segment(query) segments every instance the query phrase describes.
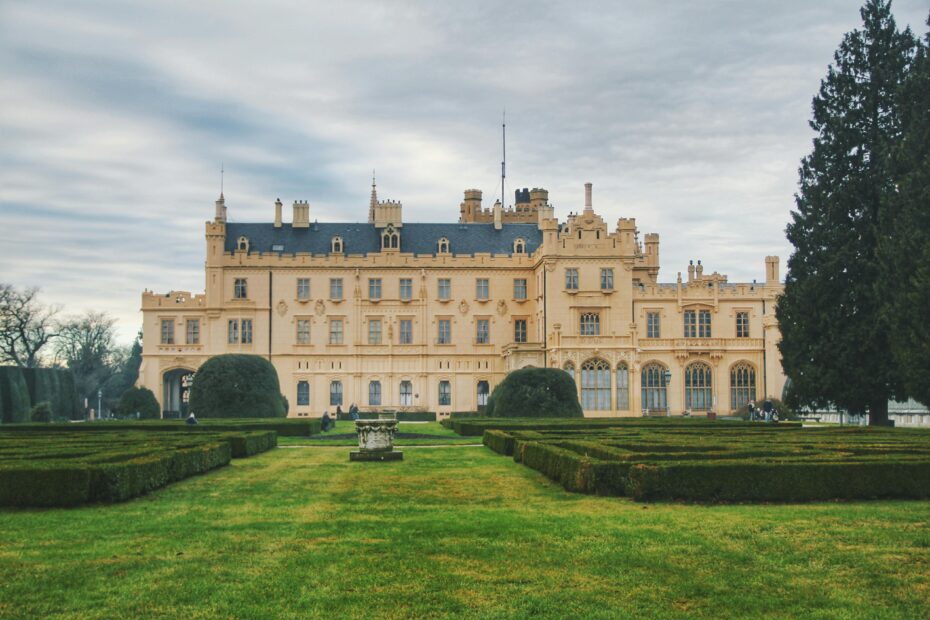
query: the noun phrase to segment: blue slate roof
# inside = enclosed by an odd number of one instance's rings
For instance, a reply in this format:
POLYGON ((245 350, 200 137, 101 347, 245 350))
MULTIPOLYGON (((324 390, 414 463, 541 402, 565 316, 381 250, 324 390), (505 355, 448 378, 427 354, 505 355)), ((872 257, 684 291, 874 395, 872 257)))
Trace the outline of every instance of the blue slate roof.
MULTIPOLYGON (((309 228, 294 229, 289 223, 277 229, 270 223, 227 223, 226 230, 225 251, 233 252, 240 236, 248 237, 251 252, 271 253, 276 252, 295 253, 330 254, 331 240, 334 236, 342 237, 345 254, 380 253, 380 232, 370 223, 311 223, 309 228), (283 250, 272 248, 283 245, 283 250)), ((446 237, 450 242, 450 252, 455 255, 469 255, 477 253, 512 254, 515 240, 521 237, 526 242, 526 254, 534 253, 543 240, 536 224, 511 223, 502 225, 501 230, 495 230, 493 223, 404 223, 400 230, 400 252, 420 254, 437 254, 439 238, 446 237)))

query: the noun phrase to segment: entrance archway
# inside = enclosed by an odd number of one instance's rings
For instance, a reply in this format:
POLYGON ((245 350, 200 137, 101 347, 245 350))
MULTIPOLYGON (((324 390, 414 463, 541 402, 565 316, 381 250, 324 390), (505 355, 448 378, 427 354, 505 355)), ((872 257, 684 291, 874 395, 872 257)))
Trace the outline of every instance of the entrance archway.
POLYGON ((189 412, 189 395, 194 376, 194 370, 179 368, 163 373, 163 397, 162 402, 163 418, 179 418, 186 417, 189 412))

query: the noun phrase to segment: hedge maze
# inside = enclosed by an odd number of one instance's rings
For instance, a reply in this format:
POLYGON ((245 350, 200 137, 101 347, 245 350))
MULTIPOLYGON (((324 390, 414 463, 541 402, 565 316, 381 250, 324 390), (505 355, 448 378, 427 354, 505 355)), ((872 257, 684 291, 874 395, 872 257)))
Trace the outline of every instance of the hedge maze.
POLYGON ((701 502, 791 502, 839 499, 930 498, 930 433, 922 430, 845 427, 803 429, 797 424, 768 425, 756 423, 673 420, 574 420, 555 423, 536 420, 464 420, 459 423, 463 435, 482 431, 484 445, 546 475, 569 491, 629 497, 637 501, 678 500, 701 502))
MULTIPOLYGON (((160 432, 157 427, 147 430, 111 430, 107 432, 80 432, 61 425, 36 425, 31 431, 23 428, 13 432, 0 431, 0 506, 38 507, 69 506, 90 502, 119 502, 147 493, 171 483, 228 464, 232 458, 244 458, 270 449, 278 445, 275 431, 191 432, 160 432)), ((79 425, 83 428, 96 425, 79 425)))

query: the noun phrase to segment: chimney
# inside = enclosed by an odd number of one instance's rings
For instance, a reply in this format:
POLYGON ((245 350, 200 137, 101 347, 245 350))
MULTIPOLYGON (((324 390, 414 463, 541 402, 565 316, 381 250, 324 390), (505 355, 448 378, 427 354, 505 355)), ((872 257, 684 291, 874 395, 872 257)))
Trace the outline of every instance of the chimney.
POLYGON ((779 271, 779 256, 768 256, 765 258, 766 268, 766 284, 775 284, 779 283, 780 276, 779 271))
POLYGON ((221 193, 219 198, 215 202, 215 222, 226 222, 227 217, 227 213, 225 204, 225 200, 223 194, 221 193))
POLYGON ((282 203, 279 198, 275 202, 275 213, 274 228, 282 228, 282 203))
POLYGON ((592 183, 588 182, 589 183, 585 183, 585 210, 592 210, 592 183))
POLYGON ((292 224, 293 228, 309 228, 309 205, 307 201, 294 201, 293 206, 293 222, 292 224))
POLYGON ((688 282, 692 282, 694 279, 695 272, 695 268, 693 262, 693 260, 689 260, 689 263, 687 271, 688 271, 688 282))
POLYGON ((493 209, 494 225, 495 230, 502 230, 502 206, 499 200, 494 203, 493 209))

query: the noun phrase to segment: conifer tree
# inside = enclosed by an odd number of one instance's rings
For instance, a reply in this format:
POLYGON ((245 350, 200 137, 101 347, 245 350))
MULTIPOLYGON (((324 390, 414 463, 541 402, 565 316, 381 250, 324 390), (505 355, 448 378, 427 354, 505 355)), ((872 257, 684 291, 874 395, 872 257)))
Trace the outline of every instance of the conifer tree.
POLYGON ((911 67, 900 94, 901 139, 891 153, 891 167, 894 184, 886 199, 880 248, 884 272, 880 287, 887 302, 887 320, 890 327, 891 348, 908 395, 930 406, 930 31, 928 31, 911 67))
POLYGON ((776 310, 782 333, 781 350, 784 368, 791 381, 796 400, 817 405, 833 404, 854 413, 869 413, 871 424, 887 424, 887 399, 903 394, 889 348, 889 327, 879 283, 882 273, 877 254, 882 206, 891 184, 887 154, 902 132, 895 101, 913 55, 914 41, 909 30, 898 32, 887 0, 869 0, 860 11, 864 26, 845 35, 813 101, 812 128, 816 133, 812 152, 801 162, 799 190, 787 235, 795 249, 789 260, 785 291, 776 310))

